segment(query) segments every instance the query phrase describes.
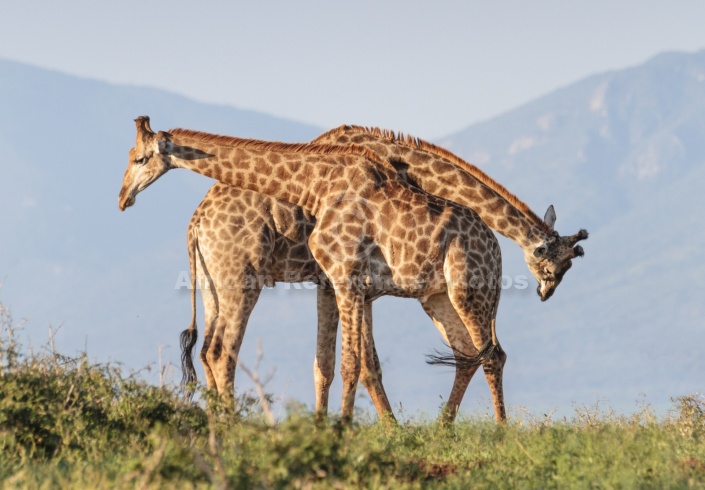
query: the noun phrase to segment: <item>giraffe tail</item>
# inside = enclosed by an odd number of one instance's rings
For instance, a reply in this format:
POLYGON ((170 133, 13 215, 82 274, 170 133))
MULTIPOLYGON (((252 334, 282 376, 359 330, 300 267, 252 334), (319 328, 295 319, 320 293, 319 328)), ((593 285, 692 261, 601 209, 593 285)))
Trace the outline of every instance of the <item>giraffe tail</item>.
POLYGON ((499 344, 490 339, 480 350, 477 354, 471 355, 465 353, 459 350, 451 348, 452 352, 443 352, 436 350, 434 354, 430 354, 425 357, 428 364, 454 367, 462 369, 469 369, 473 367, 479 366, 492 359, 497 355, 501 355, 502 350, 499 344))
POLYGON ((197 341, 198 335, 196 320, 196 294, 197 240, 195 231, 189 226, 188 240, 190 275, 190 279, 192 310, 192 317, 190 326, 180 334, 182 376, 181 384, 185 391, 187 398, 193 397, 193 386, 197 379, 196 373, 193 362, 194 347, 197 341))

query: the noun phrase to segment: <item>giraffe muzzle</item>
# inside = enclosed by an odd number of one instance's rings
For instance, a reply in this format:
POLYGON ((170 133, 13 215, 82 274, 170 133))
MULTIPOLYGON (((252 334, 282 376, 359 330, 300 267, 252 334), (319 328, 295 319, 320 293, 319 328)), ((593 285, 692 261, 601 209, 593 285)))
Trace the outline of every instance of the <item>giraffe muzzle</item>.
POLYGON ((546 301, 554 294, 556 287, 555 285, 542 287, 542 284, 539 284, 537 288, 537 293, 540 297, 541 301, 544 302, 546 301))
POLYGON ((135 196, 130 193, 125 193, 121 192, 119 198, 119 208, 121 211, 125 211, 125 209, 131 206, 135 203, 135 196))

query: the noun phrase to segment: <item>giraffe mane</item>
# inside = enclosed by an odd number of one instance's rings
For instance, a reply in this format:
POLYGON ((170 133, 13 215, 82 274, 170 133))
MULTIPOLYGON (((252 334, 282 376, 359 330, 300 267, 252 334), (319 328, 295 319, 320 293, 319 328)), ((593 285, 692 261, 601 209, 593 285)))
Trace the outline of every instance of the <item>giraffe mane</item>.
POLYGON ((308 143, 289 143, 242 138, 179 128, 175 128, 165 132, 171 136, 193 138, 205 143, 235 146, 264 151, 273 151, 297 153, 314 153, 324 155, 336 155, 345 154, 362 156, 389 169, 394 169, 388 162, 369 149, 356 145, 347 146, 326 144, 308 143))
POLYGON ((491 189, 507 202, 516 208, 547 233, 551 235, 551 231, 541 218, 533 212, 529 206, 503 186, 476 166, 462 159, 453 153, 441 147, 420 138, 391 130, 378 128, 344 124, 320 135, 311 142, 314 143, 325 138, 339 136, 350 132, 367 134, 397 144, 418 150, 426 151, 437 155, 447 160, 466 171, 483 184, 491 189))

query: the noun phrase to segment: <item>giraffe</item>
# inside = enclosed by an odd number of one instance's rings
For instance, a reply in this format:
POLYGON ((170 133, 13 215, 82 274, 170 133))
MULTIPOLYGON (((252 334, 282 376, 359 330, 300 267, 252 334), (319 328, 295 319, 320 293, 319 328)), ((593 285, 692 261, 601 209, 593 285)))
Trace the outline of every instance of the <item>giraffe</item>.
MULTIPOLYGON (((425 190, 433 189, 437 195, 472 208, 491 228, 516 242, 523 248, 527 264, 539 283, 537 291, 544 302, 553 293, 571 264, 571 259, 584 253, 581 246, 574 247, 576 241, 588 237, 584 229, 571 237, 560 237, 553 229, 555 213, 551 205, 542 222, 526 205, 479 169, 445 150, 419 139, 376 128, 342 125, 319 136, 313 142, 348 145, 354 144, 368 148, 394 165, 402 177, 425 190), (536 250, 539 246, 546 247, 546 253, 540 254, 536 250), (556 280, 551 284, 551 269, 556 280)), ((337 323, 319 323, 319 337, 314 372, 316 381, 317 413, 324 411, 327 403, 327 391, 334 375, 334 354, 337 323)), ((372 355, 369 366, 363 356, 362 373, 363 385, 370 389, 369 376, 381 375, 372 336, 368 334, 372 355)), ((373 400, 379 400, 378 412, 390 414, 388 401, 384 393, 371 396, 373 400)), ((251 231, 246 242, 257 243, 257 232, 251 231)), ((278 201, 273 200, 268 206, 275 206, 278 201)), ((323 302, 323 315, 327 306, 323 302)), ((233 237, 233 241, 244 239, 233 237)), ((245 323, 239 327, 244 331, 245 323)), ((463 379, 461 371, 458 379, 463 379)))
MULTIPOLYGON (((314 218, 300 207, 266 196, 217 182, 209 191, 194 213, 187 230, 192 298, 192 317, 190 327, 181 334, 183 384, 187 386, 196 379, 192 358, 197 337, 196 322, 196 281, 200 281, 206 320, 203 346, 199 355, 206 374, 206 385, 229 400, 233 397, 233 388, 237 359, 249 317, 264 286, 273 286, 275 282, 294 282, 309 281, 317 283, 318 329, 317 351, 314 363, 314 376, 316 383, 316 414, 320 420, 327 414, 328 392, 333 376, 323 377, 323 373, 333 373, 335 364, 335 346, 339 316, 333 291, 327 284, 306 242, 315 224, 314 218)), ((368 390, 381 418, 394 422, 394 418, 390 404, 381 384, 381 372, 373 342, 365 340, 372 348, 372 363, 366 362, 368 356, 363 357, 360 380, 368 390), (379 379, 379 387, 370 385, 370 380, 374 375, 379 379)), ((371 309, 365 316, 368 325, 363 335, 371 334, 371 309)))
POLYGON ((577 242, 588 238, 588 232, 582 229, 572 236, 560 236, 554 229, 556 218, 554 207, 550 205, 542 220, 524 203, 497 182, 476 167, 444 149, 420 139, 381 129, 350 125, 343 125, 326 132, 311 141, 315 144, 355 145, 370 149, 379 157, 386 160, 395 167, 403 179, 429 193, 473 209, 489 227, 518 244, 522 249, 527 266, 538 283, 537 292, 543 302, 548 300, 553 294, 572 264, 572 258, 584 256, 584 250, 577 242))
MULTIPOLYGON (((494 234, 472 210, 427 194, 406 184, 398 178, 395 170, 370 153, 355 147, 344 149, 328 146, 261 142, 180 129, 153 133, 145 116, 136 119, 137 135, 119 197, 119 206, 122 210, 134 204, 136 195, 172 168, 186 168, 228 184, 265 194, 303 207, 317 219, 309 240, 311 252, 327 278, 332 281, 342 325, 342 351, 341 374, 343 383, 342 420, 348 423, 352 418, 356 384, 360 371, 362 325, 365 303, 383 295, 418 298, 439 329, 443 328, 458 363, 468 368, 482 365, 492 394, 496 419, 502 421, 506 418, 502 385, 502 370, 507 357, 496 338, 495 320, 501 289, 501 254, 494 234), (449 326, 458 320, 465 326, 465 339, 449 326), (468 355, 456 347, 468 344, 468 339, 477 353, 468 355)), ((455 383, 447 405, 457 393, 455 383)))

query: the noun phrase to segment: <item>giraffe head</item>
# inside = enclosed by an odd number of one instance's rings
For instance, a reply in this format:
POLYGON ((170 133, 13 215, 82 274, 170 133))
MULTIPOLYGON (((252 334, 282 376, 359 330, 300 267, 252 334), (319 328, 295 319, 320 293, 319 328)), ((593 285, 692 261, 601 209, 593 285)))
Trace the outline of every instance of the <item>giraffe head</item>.
POLYGON ((130 150, 128 165, 124 175, 122 187, 119 194, 119 208, 124 211, 128 207, 133 205, 137 194, 145 189, 165 173, 172 167, 168 156, 165 151, 166 141, 164 132, 156 134, 152 131, 149 122, 149 117, 141 116, 135 119, 137 133, 135 147, 130 150))
POLYGON ((577 242, 588 238, 588 232, 583 229, 571 236, 561 236, 554 229, 556 215, 553 206, 550 205, 544 217, 544 223, 552 233, 550 237, 532 250, 525 250, 525 260, 531 272, 538 282, 537 292, 543 302, 551 297, 562 280, 565 274, 572 266, 572 258, 584 256, 584 250, 577 242))

